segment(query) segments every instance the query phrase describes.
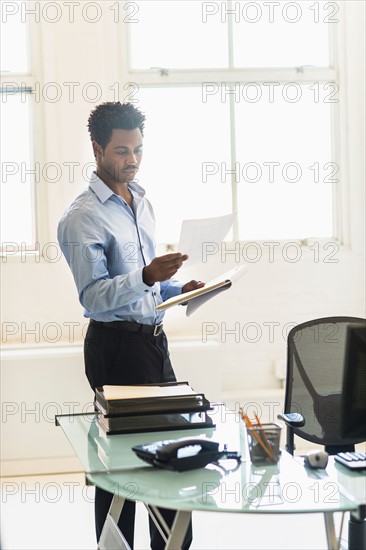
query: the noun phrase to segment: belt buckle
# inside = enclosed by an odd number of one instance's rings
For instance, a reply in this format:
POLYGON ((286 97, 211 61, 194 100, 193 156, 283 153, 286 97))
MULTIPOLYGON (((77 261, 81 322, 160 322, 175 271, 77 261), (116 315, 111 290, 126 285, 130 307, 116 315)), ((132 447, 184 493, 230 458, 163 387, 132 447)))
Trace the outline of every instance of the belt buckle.
POLYGON ((158 336, 162 333, 163 329, 163 325, 162 323, 158 325, 153 326, 155 327, 154 328, 153 336, 158 336))

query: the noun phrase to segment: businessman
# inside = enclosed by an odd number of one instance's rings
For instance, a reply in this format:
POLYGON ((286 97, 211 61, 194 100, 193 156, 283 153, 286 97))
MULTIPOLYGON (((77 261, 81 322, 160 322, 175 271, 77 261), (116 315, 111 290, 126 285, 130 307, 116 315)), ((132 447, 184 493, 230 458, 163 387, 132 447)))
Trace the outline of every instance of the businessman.
MULTIPOLYGON (((88 126, 96 163, 96 170, 91 177, 89 187, 77 197, 63 215, 58 227, 58 238, 60 246, 73 274, 85 316, 90 320, 84 344, 85 372, 92 389, 104 385, 120 385, 168 382, 176 380, 169 356, 167 340, 162 323, 163 314, 154 308, 163 301, 178 294, 202 287, 203 283, 192 280, 184 285, 173 277, 188 257, 178 252, 155 257, 155 220, 152 207, 145 194, 145 190, 134 180, 142 160, 143 136, 145 115, 131 103, 109 102, 97 106, 90 114, 88 126)), ((96 488, 95 503, 96 536, 98 541, 112 498, 112 494, 96 488)), ((126 501, 118 524, 129 545, 133 548, 134 534, 135 502, 126 501)), ((151 547, 156 550, 164 547, 164 542, 154 523, 150 520, 151 547)), ((172 510, 159 509, 168 525, 172 524, 175 514, 172 510)), ((192 538, 192 530, 190 525, 182 548, 189 548, 192 538)))

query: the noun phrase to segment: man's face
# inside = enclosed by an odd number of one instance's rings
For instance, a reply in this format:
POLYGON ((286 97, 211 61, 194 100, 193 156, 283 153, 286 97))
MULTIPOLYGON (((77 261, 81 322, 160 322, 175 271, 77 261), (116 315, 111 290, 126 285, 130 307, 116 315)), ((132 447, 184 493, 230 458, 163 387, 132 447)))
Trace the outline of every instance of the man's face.
POLYGON ((96 157, 97 167, 98 172, 108 180, 114 183, 127 183, 133 180, 135 177, 142 159, 142 136, 139 128, 131 130, 114 129, 110 140, 104 150, 97 142, 93 142, 93 146, 96 157))

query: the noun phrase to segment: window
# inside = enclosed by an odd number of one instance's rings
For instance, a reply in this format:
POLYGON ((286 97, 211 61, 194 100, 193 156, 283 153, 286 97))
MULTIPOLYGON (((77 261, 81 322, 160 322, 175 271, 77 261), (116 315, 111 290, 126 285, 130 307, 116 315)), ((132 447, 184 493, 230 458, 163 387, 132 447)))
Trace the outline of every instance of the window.
POLYGON ((121 33, 125 38, 122 50, 125 70, 122 80, 132 92, 119 99, 133 102, 147 114, 144 158, 139 177, 154 205, 158 221, 157 242, 177 242, 182 219, 220 215, 237 212, 238 222, 233 235, 233 240, 331 238, 337 236, 337 220, 334 215, 340 175, 336 132, 339 100, 337 77, 336 40, 340 18, 338 2, 276 2, 256 1, 170 2, 149 0, 124 4, 135 13, 121 33))
MULTIPOLYGON (((202 180, 202 159, 213 160, 220 159, 228 166, 230 162, 230 119, 229 104, 221 103, 219 97, 215 97, 210 103, 201 104, 201 86, 188 87, 141 87, 139 94, 142 105, 147 114, 148 120, 146 127, 144 142, 144 157, 139 177, 153 205, 158 220, 157 229, 157 242, 172 242, 178 242, 181 220, 204 217, 216 216, 232 211, 231 192, 225 192, 225 188, 220 179, 218 172, 204 178, 206 182, 202 180)), ((213 171, 210 163, 206 169, 209 174, 213 171)))
POLYGON ((36 239, 35 226, 34 173, 31 169, 32 163, 32 122, 31 97, 32 89, 29 60, 28 31, 26 23, 21 20, 20 10, 18 16, 6 17, 5 11, 2 18, 1 47, 1 86, 0 90, 1 130, 1 245, 5 251, 14 246, 18 248, 30 249, 34 248, 36 239))

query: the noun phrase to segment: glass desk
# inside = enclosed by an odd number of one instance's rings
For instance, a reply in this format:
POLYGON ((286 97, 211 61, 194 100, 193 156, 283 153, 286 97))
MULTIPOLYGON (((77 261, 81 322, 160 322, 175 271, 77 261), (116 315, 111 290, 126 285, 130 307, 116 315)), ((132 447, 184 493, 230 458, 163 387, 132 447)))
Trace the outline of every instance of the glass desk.
POLYGON ((354 517, 363 513, 366 500, 366 474, 347 470, 331 458, 326 470, 312 470, 304 468, 301 461, 283 451, 277 466, 255 467, 250 462, 245 428, 237 413, 218 405, 210 414, 216 426, 212 428, 154 432, 106 436, 97 426, 95 413, 56 416, 56 424, 60 425, 80 460, 89 482, 115 495, 99 542, 99 549, 129 548, 117 526, 118 519, 125 499, 143 502, 153 518, 163 529, 167 549, 180 548, 193 510, 206 511, 265 514, 324 513, 328 547, 332 550, 338 548, 333 516, 335 512, 351 511, 354 517), (150 466, 139 459, 131 449, 135 445, 156 441, 178 439, 185 437, 204 437, 227 445, 229 451, 239 451, 243 462, 238 466, 235 460, 221 460, 216 464, 210 464, 204 468, 182 472, 167 471, 150 466), (177 514, 171 530, 164 524, 158 510, 159 506, 176 510, 177 514))

